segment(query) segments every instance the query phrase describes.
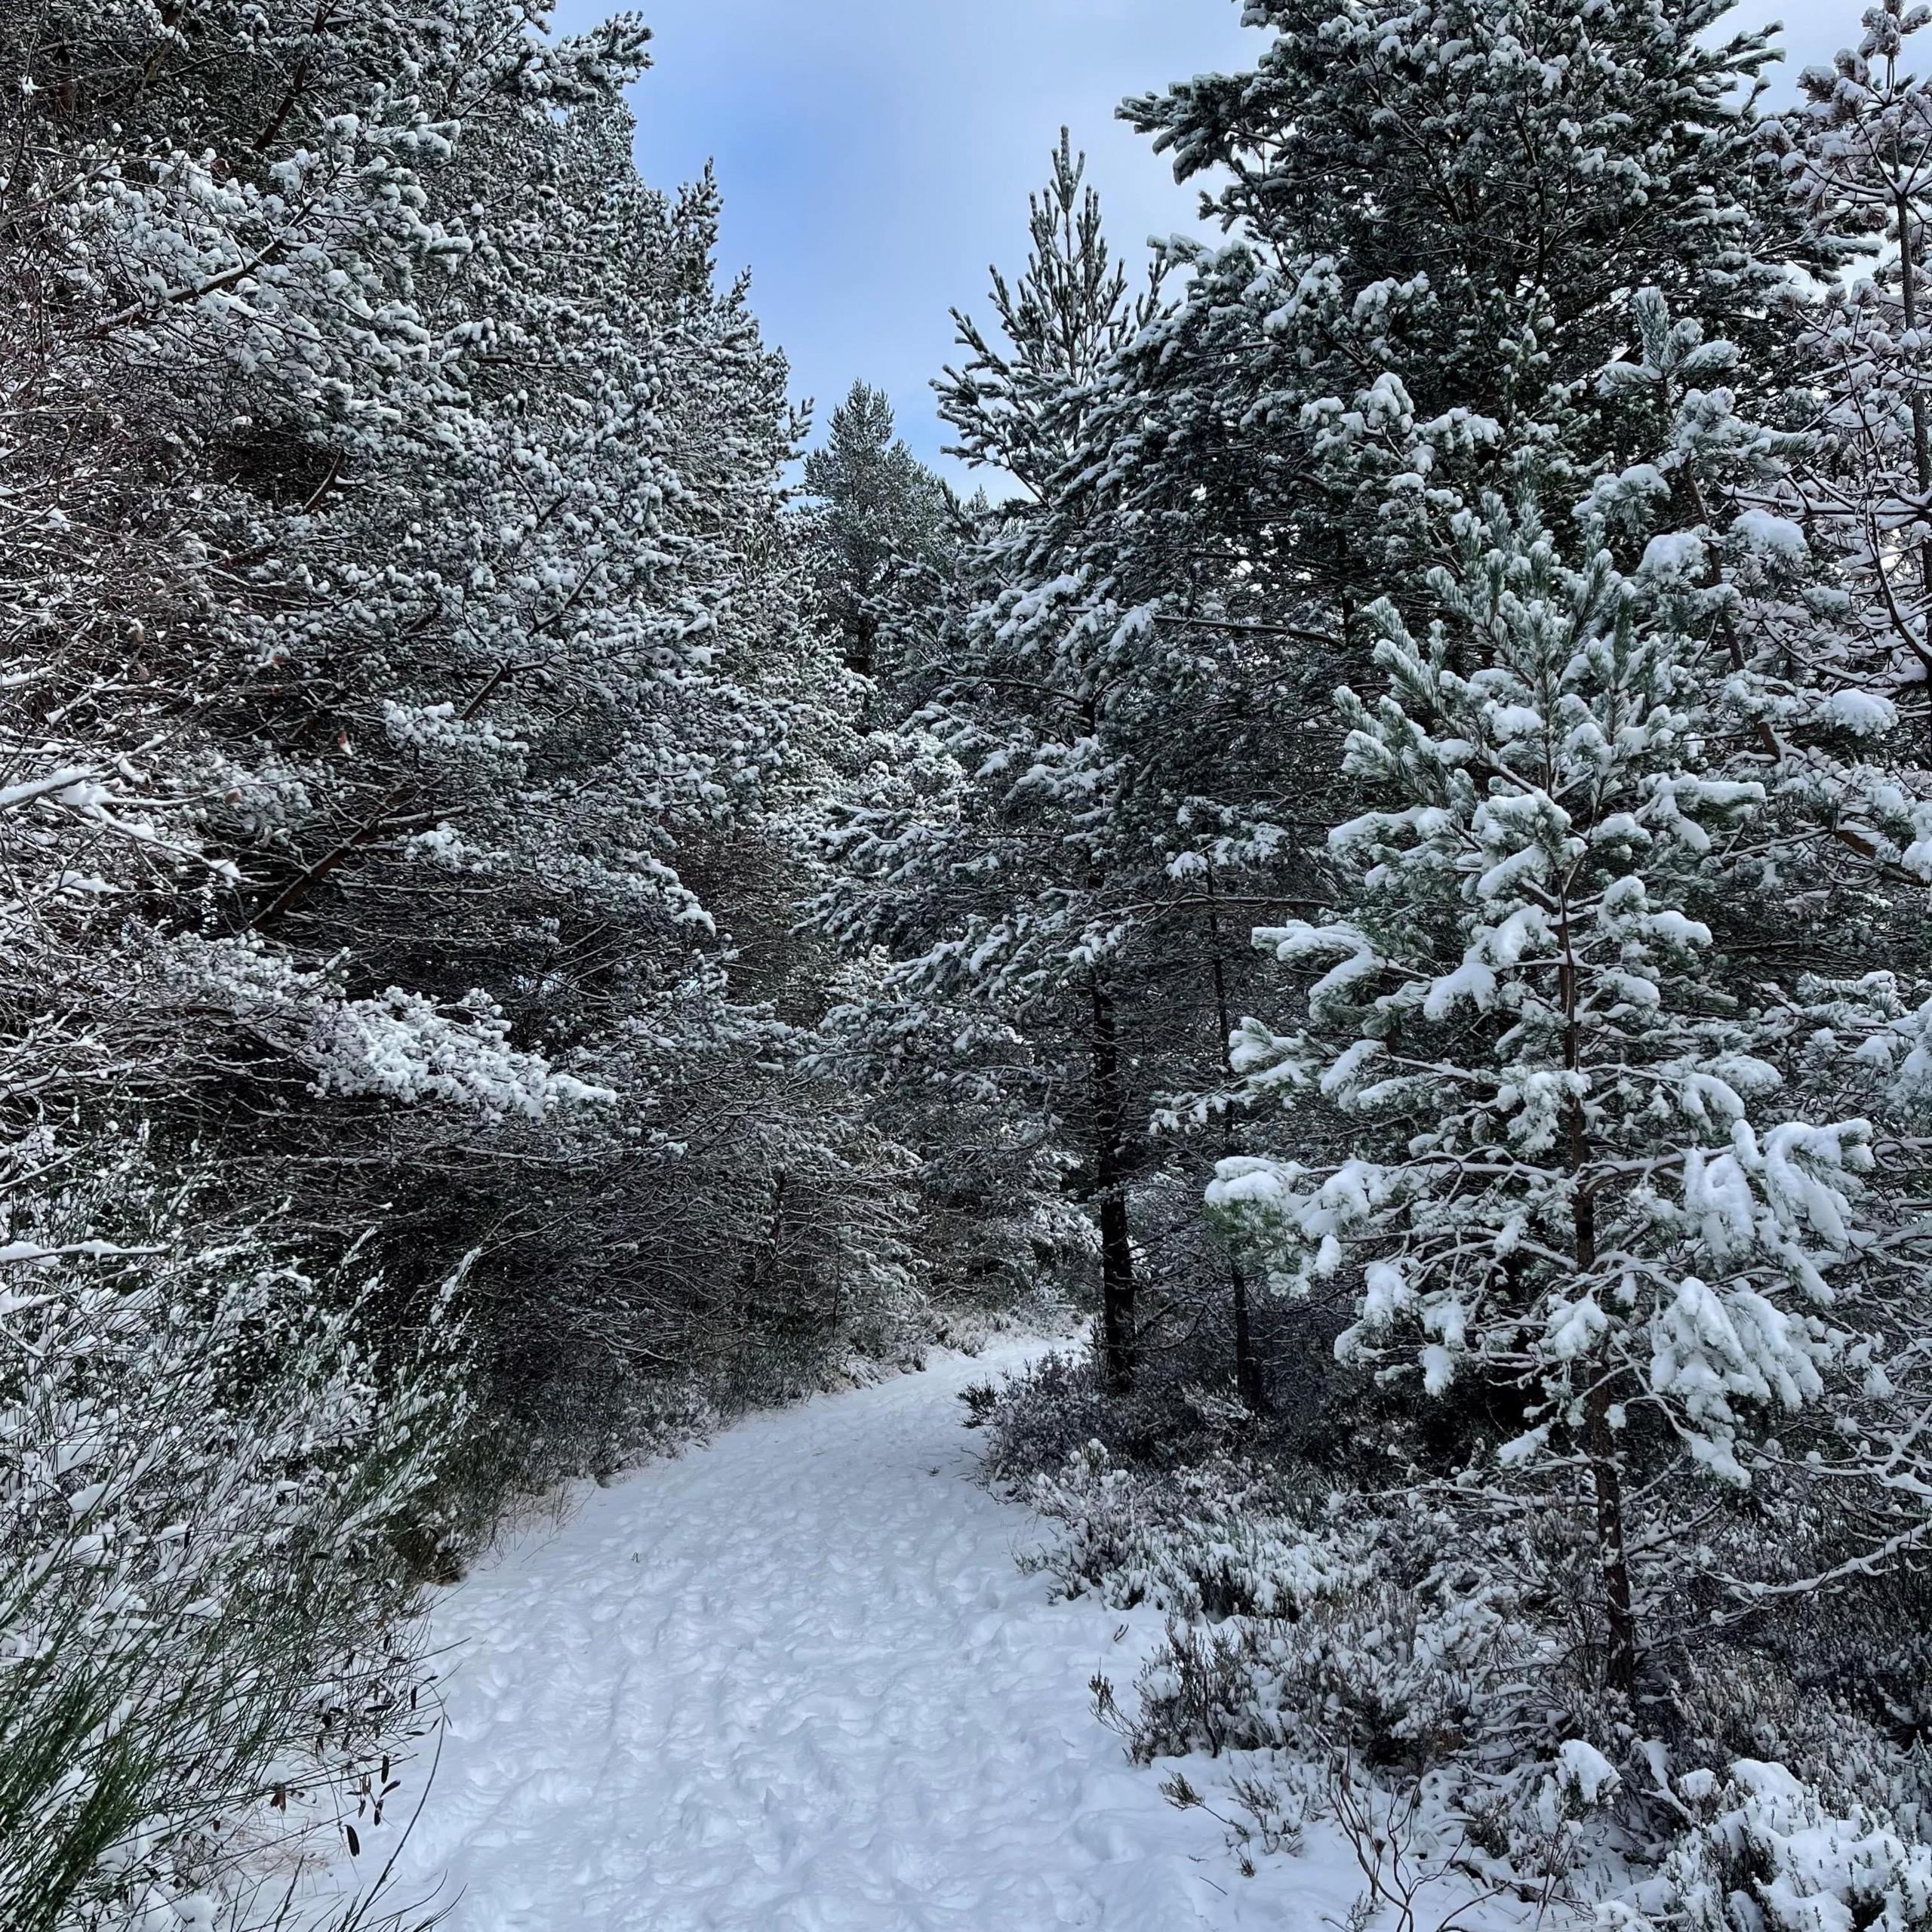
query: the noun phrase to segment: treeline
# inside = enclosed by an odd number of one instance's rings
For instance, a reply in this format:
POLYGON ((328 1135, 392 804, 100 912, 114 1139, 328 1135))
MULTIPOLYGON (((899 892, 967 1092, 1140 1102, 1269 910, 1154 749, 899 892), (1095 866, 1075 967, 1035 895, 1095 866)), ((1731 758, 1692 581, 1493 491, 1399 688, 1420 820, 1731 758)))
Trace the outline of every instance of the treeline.
POLYGON ((1723 36, 1720 0, 1248 0, 1257 61, 1123 110, 1207 196, 1207 229, 1129 270, 1065 140, 1030 213, 1030 254, 938 384, 942 414, 989 489, 966 503, 915 463, 862 385, 790 485, 804 429, 740 285, 719 283, 712 185, 666 195, 638 180, 622 93, 646 60, 636 22, 557 40, 518 0, 23 0, 0 19, 0 1921, 29 1928, 260 1921, 278 1835, 382 1801, 390 1755, 421 1727, 408 1611, 515 1499, 1048 1291, 1095 1311, 1093 1359, 1051 1365, 992 1411, 993 1459, 1066 1525, 1065 1581, 1173 1610, 1171 1654, 1117 1718, 1143 1753, 1247 1746, 1360 1769, 1429 1801, 1411 1813, 1487 1883, 1617 1892, 1621 1911, 1732 1931, 1925 1919, 1922 1555, 1928 1534, 1925 888, 1932 878, 1932 463, 1921 315, 1932 108, 1909 62, 1920 16, 1890 4, 1789 112, 1766 107, 1767 38, 1723 36), (1866 1847, 1851 1875, 1804 1861, 1820 1829, 1866 1847))
POLYGON ((915 571, 871 657, 892 731, 837 801, 819 928, 890 961, 875 993, 833 1015, 857 1069, 993 1107, 1005 1142, 1084 1212, 1099 1320, 1093 1361, 1052 1364, 990 1409, 994 1460, 1059 1522, 1061 1580, 1176 1617, 1137 1697, 1101 1695, 1139 1753, 1281 1753, 1219 1796, 1252 1844, 1282 1842, 1311 1804, 1352 1832, 1374 1897, 1413 1923, 1420 1876, 1662 1925, 1924 1924, 1932 1909, 1924 1632, 1931 1506, 1926 888, 1932 878, 1932 481, 1925 317, 1932 99, 1912 72, 1927 13, 1887 0, 1786 111, 1767 104, 1772 39, 1725 32, 1721 0, 1254 0, 1255 66, 1128 102, 1122 112, 1203 191, 1211 239, 1164 244, 1143 289, 1115 264, 1069 152, 1032 211, 1033 256, 940 388, 961 450, 1008 478, 1003 500, 965 520, 936 596, 915 571))
POLYGON ((267 1838, 359 1796, 416 1717, 404 1614, 416 1583, 451 1571, 509 1497, 913 1344, 934 1262, 912 1246, 912 1160, 803 1050, 840 966, 794 919, 820 879, 814 814, 863 693, 828 639, 786 478, 803 429, 740 287, 718 282, 712 183, 665 195, 638 180, 623 91, 646 63, 635 20, 555 39, 525 5, 23 0, 0 19, 0 1920, 8 1927, 205 1924, 267 1838))

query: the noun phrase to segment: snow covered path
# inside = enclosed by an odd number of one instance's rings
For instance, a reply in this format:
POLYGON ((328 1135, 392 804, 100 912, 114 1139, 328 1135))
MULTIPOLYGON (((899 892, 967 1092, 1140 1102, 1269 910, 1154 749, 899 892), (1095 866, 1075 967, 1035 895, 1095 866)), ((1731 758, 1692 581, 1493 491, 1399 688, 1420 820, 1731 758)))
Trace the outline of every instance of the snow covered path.
MULTIPOLYGON (((936 1354, 928 1372, 743 1422, 706 1447, 590 1493, 563 1527, 530 1536, 441 1600, 435 1639, 452 1648, 441 1767, 401 1863, 393 1903, 459 1894, 449 1932, 1038 1932, 1069 1926, 1132 1932, 1315 1926, 1345 1907, 1355 1888, 1325 1861, 1272 1859, 1244 1881, 1211 1817, 1175 1810, 1091 1713, 1088 1680, 1100 1669, 1126 1686, 1155 1624, 1086 1603, 1052 1603, 1047 1581, 1014 1567, 1029 1520, 968 1481, 976 1438, 961 1429, 961 1388, 1018 1366, 1038 1346, 1005 1343, 978 1360, 936 1354)), ((363 1847, 362 1869, 386 1855, 387 1829, 363 1847)))

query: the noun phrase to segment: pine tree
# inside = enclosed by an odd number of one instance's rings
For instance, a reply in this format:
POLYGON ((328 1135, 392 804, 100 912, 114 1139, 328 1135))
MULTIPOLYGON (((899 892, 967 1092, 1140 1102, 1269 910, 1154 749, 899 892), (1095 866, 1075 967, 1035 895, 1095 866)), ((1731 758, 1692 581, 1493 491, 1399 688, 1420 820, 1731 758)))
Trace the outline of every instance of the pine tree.
MULTIPOLYGON (((1094 661, 1123 785, 1109 808, 1140 854, 1163 860, 1162 915, 1168 934, 1194 923, 1231 1014, 1246 977, 1222 942, 1226 928, 1324 898, 1325 828, 1352 809, 1330 693, 1338 678, 1362 678, 1374 638, 1361 612, 1379 595, 1426 624, 1434 521, 1445 502, 1513 494, 1531 475, 1553 502, 1584 492, 1627 432, 1594 386, 1595 371, 1629 326, 1621 289, 1654 285, 1682 312, 1766 340, 1790 261, 1836 259, 1787 204, 1770 162, 1754 91, 1771 43, 1755 34, 1713 42, 1721 6, 1567 8, 1478 0, 1447 8, 1389 2, 1370 7, 1287 4, 1253 10, 1274 37, 1251 74, 1202 78, 1124 109, 1189 177, 1223 171, 1211 211, 1232 232, 1218 246, 1171 242, 1158 266, 1185 272, 1107 347, 1035 461, 1055 487, 1032 518, 1035 549, 1006 580, 1036 586, 1027 622, 1062 621, 1094 661)), ((1214 1059, 1193 1052, 1171 1066, 1164 1121, 1231 1132, 1214 1059)), ((1762 400, 1772 385, 1749 356, 1731 376, 1762 400)))
MULTIPOLYGON (((1830 280, 1820 300, 1797 315, 1798 365, 1811 389, 1804 401, 1819 447, 1780 510, 1802 528, 1807 540, 1838 558, 1841 601, 1783 614, 1786 654, 1840 691, 1862 690, 1872 699, 1875 721, 1902 700, 1919 709, 1932 662, 1927 628, 1932 600, 1932 533, 1926 527, 1932 491, 1932 446, 1922 325, 1932 294, 1925 257, 1925 205, 1932 178, 1926 155, 1932 128, 1932 97, 1906 64, 1924 14, 1892 0, 1869 11, 1860 45, 1802 77, 1805 100, 1786 120, 1783 162, 1795 207, 1811 226, 1819 254, 1855 266, 1830 280)), ((1930 721, 1920 720, 1913 762, 1924 765, 1930 721)))
MULTIPOLYGON (((637 179, 622 88, 643 69, 647 35, 634 20, 551 40, 515 0, 145 7, 108 0, 32 0, 0 16, 0 630, 11 654, 0 700, 0 1268, 46 1272, 45 1333, 82 1337, 103 1293, 144 1308, 145 1258, 122 1252, 150 1195, 193 1200, 198 1253, 170 1374, 220 1380, 240 1331, 298 1343, 300 1324, 220 1315, 237 1255, 303 1269, 365 1414, 399 1399, 419 1334, 466 1310, 468 1346, 429 1395, 451 1425, 436 1503, 355 1518, 348 1595, 308 1570, 320 1632, 378 1632, 407 1593, 400 1551, 438 1566, 514 1485, 608 1463, 675 1416, 800 1389, 854 1350, 900 1352, 918 1321, 920 1271, 904 1238, 908 1161, 811 1062, 834 961, 791 932, 792 903, 806 891, 820 716, 847 702, 847 680, 810 631, 804 557, 785 480, 802 430, 742 284, 719 283, 715 183, 665 194, 637 179), (115 1184, 63 1201, 63 1175, 91 1171, 115 1184)), ((152 1643, 114 1664, 161 1672, 130 1693, 129 1762, 152 1751, 155 1793, 192 1789, 195 1819, 259 1796, 269 1745, 208 1763, 203 1786, 157 1713, 172 1666, 152 1643)), ((81 1359, 41 1372, 13 1335, 0 1338, 1 1486, 43 1503, 40 1398, 81 1359)), ((0 1656, 32 1652, 44 1603, 32 1522, 0 1534, 0 1656)), ((289 1654, 261 1676, 266 1740, 306 1728, 283 1699, 316 1660, 289 1654)), ((41 1849, 79 1887, 119 1883, 80 1827, 41 1849)), ((293 1407, 251 1460, 269 1481, 311 1420, 293 1407)), ((112 1383, 130 1353, 102 1352, 91 1401, 137 1402, 112 1383)), ((78 1573, 54 1607, 77 1631, 97 1611, 78 1573)), ((88 1660, 56 1646, 44 1658, 56 1687, 88 1660)), ((192 1843, 150 1820, 155 1859, 192 1843)), ((131 1538, 168 1530, 134 1500, 131 1538)))
MULTIPOLYGON (((162 30, 50 2, 8 28, 20 66, 45 84, 17 99, 33 174, 16 256, 40 334, 21 335, 45 443, 78 413, 131 481, 96 510, 64 481, 69 552, 95 542, 94 523, 188 530, 188 545, 100 548, 114 568, 158 577, 125 604, 148 631, 139 691, 112 678, 115 641, 81 627, 32 700, 68 721, 65 746, 22 732, 36 757, 87 777, 29 801, 79 938, 62 968, 76 1026, 119 1069, 221 1152, 238 1189, 290 1197, 316 1238, 348 1243, 367 1229, 446 1265, 488 1233, 497 1370, 508 1390, 562 1372, 588 1334, 599 1360, 653 1361, 658 1324, 705 1325, 710 1289, 681 1257, 691 1212, 660 1216, 665 1168, 678 1161, 734 1245, 759 1248, 780 1168, 801 1216, 864 1135, 795 1070, 819 1003, 781 910, 810 878, 796 814, 811 734, 844 702, 836 669, 804 648, 804 568, 782 481, 799 429, 741 286, 717 285, 715 184, 667 195, 637 180, 620 88, 641 66, 645 35, 633 22, 546 44, 516 10, 188 11, 162 30), (177 874, 134 921, 75 886, 73 857, 121 818, 134 875, 177 874), (730 1094, 788 1149, 697 1177, 688 1131, 730 1094), (583 1209, 639 1265, 622 1292, 592 1240, 557 1251, 560 1198, 580 1186, 583 1209), (159 825, 95 807, 136 786, 167 801, 159 825), (247 1084, 205 1081, 191 1070, 211 1052, 250 1066, 247 1084), (114 761, 145 746, 136 781, 114 761)), ((884 1300, 900 1296, 883 1150, 852 1168, 854 1226, 877 1231, 884 1300)), ((44 1038, 45 973, 26 972, 15 1017, 22 1039, 44 1038)))
POLYGON ((897 998, 983 1015, 966 1030, 1011 1035, 1025 1056, 1008 1075, 1009 1091, 1027 1091, 1043 1143, 1053 1116, 1073 1122, 1080 1189, 1098 1238, 1106 1373, 1121 1388, 1131 1379, 1136 1348, 1136 1276, 1128 1195, 1137 1108, 1121 1010, 1126 947, 1109 900, 1124 889, 1109 806, 1119 780, 1103 737, 1094 636, 1072 583, 1055 575, 1066 556, 1053 516, 1059 471, 1076 442, 1082 395, 1134 324, 1124 276, 1109 256, 1096 198, 1063 134, 1048 189, 1029 204, 1032 255, 1017 285, 995 272, 992 297, 1004 341, 961 317, 959 332, 970 359, 941 384, 941 408, 969 461, 997 466, 1026 492, 1014 506, 988 509, 956 565, 959 589, 939 651, 952 672, 946 688, 915 722, 954 777, 909 799, 895 780, 857 795, 833 848, 846 877, 820 902, 820 922, 848 946, 885 946, 899 961, 876 1026, 897 1036, 897 998))
MULTIPOLYGON (((1211 651, 1238 643, 1276 660, 1277 709, 1312 734, 1324 731, 1327 692, 1370 645, 1355 619, 1364 603, 1421 575, 1429 547, 1414 519, 1433 488, 1511 491, 1504 465, 1527 458, 1535 429, 1597 411, 1588 384, 1623 336, 1630 290, 1657 286, 1677 313, 1738 336, 1747 352, 1768 334, 1788 260, 1814 258, 1807 227, 1786 205, 1765 146, 1755 93, 1773 47, 1761 33, 1716 38, 1727 0, 1611 0, 1587 8, 1537 0, 1266 0, 1247 17, 1272 35, 1251 72, 1201 76, 1122 110, 1187 179, 1214 183, 1203 204, 1226 238, 1166 245, 1181 291, 1129 346, 1092 417, 1082 478, 1131 540, 1134 600, 1161 596, 1211 651), (1509 432, 1500 443, 1457 433, 1471 415, 1509 432), (1401 427, 1405 417, 1436 431, 1419 452, 1401 427)), ((1536 454, 1544 465, 1608 433, 1585 426, 1536 454)))
POLYGON ((1899 1204, 1887 1188, 1864 1198, 1877 1161, 1871 1120, 1817 1110, 1820 1067, 1854 1051, 1817 1035, 1734 952, 1775 866, 1804 872, 1826 828, 1783 813, 1750 722, 1758 700, 1731 632, 1759 532, 1749 494, 1777 483, 1796 445, 1737 416, 1726 377, 1740 358, 1644 291, 1635 305, 1635 354, 1604 371, 1605 405, 1652 428, 1647 457, 1603 474, 1580 503, 1547 516, 1536 492, 1442 507, 1427 590, 1438 614, 1419 636, 1387 600, 1370 607, 1382 694, 1340 694, 1349 770, 1370 808, 1331 835, 1338 893, 1331 916, 1257 934, 1305 983, 1306 1023, 1286 1035, 1249 1023, 1236 1057, 1254 1097, 1287 1095, 1301 1132, 1320 1144, 1332 1109, 1332 1157, 1224 1162, 1212 1201, 1253 1236, 1290 1293, 1346 1281, 1357 1318, 1337 1349, 1442 1398, 1474 1378, 1507 1438, 1475 1441, 1457 1481, 1465 1497, 1526 1493, 1586 1510, 1593 1524, 1603 1675, 1614 1690, 1635 1690, 1646 1638, 1699 1565, 1682 1527, 1711 1508, 1704 1487, 1794 1479, 1780 1438, 1823 1410, 1823 1439, 1857 1430, 1870 1344, 1844 1324, 1910 1298, 1911 1276, 1877 1259, 1899 1204), (1733 506, 1730 524, 1682 520, 1691 503, 1733 506))
POLYGON ((831 415, 826 443, 806 457, 805 488, 812 505, 807 537, 819 602, 843 648, 846 666, 860 677, 876 677, 886 669, 877 661, 881 629, 891 624, 894 600, 940 561, 950 507, 946 488, 897 436, 894 415, 888 397, 860 381, 831 415))

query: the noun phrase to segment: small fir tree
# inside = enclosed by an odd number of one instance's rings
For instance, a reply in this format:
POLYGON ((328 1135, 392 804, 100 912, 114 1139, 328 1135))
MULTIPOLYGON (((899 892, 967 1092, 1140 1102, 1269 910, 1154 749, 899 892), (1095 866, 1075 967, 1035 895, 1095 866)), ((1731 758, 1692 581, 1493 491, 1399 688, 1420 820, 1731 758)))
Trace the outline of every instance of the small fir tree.
POLYGON ((1305 1023, 1285 1035, 1249 1022, 1235 1054, 1252 1100, 1283 1094, 1311 1137, 1333 1113, 1334 1158, 1226 1161, 1211 1197, 1291 1294, 1345 1282, 1355 1315, 1337 1350, 1442 1398, 1475 1387, 1505 1438, 1476 1441, 1456 1480, 1463 1494, 1573 1498, 1593 1522, 1603 1673, 1614 1690, 1635 1690, 1645 1638, 1699 1567, 1682 1529, 1706 1513, 1704 1484, 1746 1488, 1765 1467, 1789 1475, 1777 1439, 1815 1407, 1850 1416, 1871 1346, 1850 1327, 1861 1294, 1880 1300, 1874 1241, 1890 1204, 1863 1201, 1875 1161, 1872 1122, 1816 1110, 1810 1074, 1792 1058, 1792 1018, 1717 941, 1725 894, 1761 878, 1771 854, 1823 841, 1820 827, 1783 822, 1757 765, 1752 681, 1734 660, 1729 556, 1749 555, 1755 526, 1679 521, 1684 502, 1730 503, 1752 478, 1775 478, 1789 445, 1737 417, 1721 377, 1738 359, 1646 291, 1635 306, 1636 355, 1604 372, 1610 402, 1667 399, 1665 435, 1647 460, 1604 475, 1574 512, 1547 521, 1534 492, 1443 508, 1426 590, 1438 614, 1420 636, 1386 601, 1370 608, 1382 695, 1340 692, 1349 771, 1371 808, 1333 832, 1334 912, 1257 934, 1306 982, 1305 1023))

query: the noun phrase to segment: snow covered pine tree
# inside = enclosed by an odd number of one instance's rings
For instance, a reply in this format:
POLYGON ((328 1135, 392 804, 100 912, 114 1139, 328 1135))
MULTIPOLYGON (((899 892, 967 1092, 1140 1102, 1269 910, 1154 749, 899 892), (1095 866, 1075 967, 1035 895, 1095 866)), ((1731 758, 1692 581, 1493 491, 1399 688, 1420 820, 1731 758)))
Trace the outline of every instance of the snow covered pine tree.
POLYGON ((1441 614, 1420 641, 1388 604, 1369 608, 1386 691, 1371 705, 1344 691, 1349 771, 1378 804, 1331 835, 1341 916, 1262 934, 1286 965, 1324 968, 1308 988, 1306 1026, 1285 1036, 1250 1023, 1236 1057, 1252 1091, 1303 1093, 1341 1111, 1351 1157, 1318 1168, 1272 1159, 1225 1162, 1211 1199, 1260 1230, 1276 1278, 1297 1293, 1345 1269, 1361 1280, 1357 1321, 1338 1346, 1380 1361, 1406 1335, 1423 1389, 1441 1396, 1463 1375, 1520 1396, 1520 1428, 1475 1444, 1460 1479, 1473 1500, 1509 1488, 1586 1501, 1593 1518, 1603 1675, 1614 1689, 1635 1690, 1645 1626, 1678 1627, 1700 1563, 1745 1589, 1734 1539, 1712 1535, 1702 1557, 1684 1533, 1712 1511, 1701 1474, 1744 1488, 1761 1457, 1791 1475, 1777 1440, 1808 1405, 1838 1400, 1854 1415, 1875 1357, 1856 1310, 1909 1291, 1912 1269, 1884 1263, 1854 1206, 1875 1163, 1871 1122, 1810 1113, 1805 1073, 1784 1077, 1799 1018, 1716 940, 1706 917, 1727 891, 1802 870, 1818 826, 1779 823, 1769 786, 1721 751, 1749 736, 1756 683, 1733 657, 1736 588, 1723 558, 1755 556, 1763 513, 1743 507, 1724 528, 1675 523, 1686 503, 1736 503, 1780 442, 1734 417, 1719 378, 1737 358, 1645 292, 1634 318, 1641 355, 1607 365, 1611 392, 1669 397, 1669 434, 1651 455, 1598 480, 1568 530, 1546 525, 1534 491, 1445 510, 1430 587, 1441 614))
POLYGON ((823 956, 789 944, 788 902, 809 884, 792 734, 837 668, 798 648, 803 565, 782 481, 801 428, 740 286, 717 283, 714 186, 663 195, 637 180, 621 89, 645 64, 637 21, 555 39, 518 0, 195 5, 27 0, 0 11, 0 833, 10 884, 0 912, 0 1258, 11 1323, 0 1335, 5 1484, 23 1510, 0 1558, 8 1667, 35 1657, 48 1695, 130 1713, 115 1749, 10 1760, 0 1890, 63 1927, 198 1884, 208 1819, 269 1796, 280 1746, 303 1738, 345 1619, 381 1637, 416 1578, 448 1568, 510 1488, 610 1462, 672 1419, 806 1383, 859 1349, 899 1348, 913 1289, 900 1229, 906 1161, 803 1063, 823 956), (232 1487, 196 1467, 125 1492, 113 1563, 44 1569, 45 1511, 103 1481, 47 1432, 162 1364, 182 1379, 180 1425, 232 1445, 232 1487), (315 1549, 306 1619, 255 1623, 236 1551, 315 1549), (406 1417, 426 1346, 444 1428, 411 1438, 415 1478, 388 1488, 377 1411, 406 1417), (229 1740, 195 1734, 193 1698, 254 1670, 264 1701, 229 1740), (97 1614, 117 1578, 158 1592, 146 1636, 100 1645, 97 1614), (162 1612, 233 1592, 232 1644, 172 1644, 162 1612), (277 1502, 291 1441, 368 1449, 277 1502), (143 1353, 104 1308, 200 1309, 143 1353), (223 1364, 267 1324, 288 1349, 240 1392, 223 1364), (174 1521, 206 1531, 208 1571, 162 1546, 174 1521))
POLYGON ((1763 112, 1764 35, 1721 38, 1723 5, 1261 0, 1246 17, 1272 35, 1251 74, 1203 77, 1128 111, 1211 195, 1228 237, 1168 247, 1185 278, 1092 384, 1069 497, 1110 597, 1190 645, 1182 659, 1247 733, 1190 792, 1249 869, 1242 892, 1295 914, 1258 921, 1280 980, 1234 1038, 1232 1091, 1177 1093, 1163 1111, 1183 1124, 1242 1103, 1241 1152, 1220 1163, 1210 1210, 1240 1258, 1309 1320, 1271 1331, 1277 1413, 1265 1429, 1214 1409, 1157 1442, 1063 1374, 1017 1392, 993 1424, 1001 1469, 1040 1470, 1072 1587, 1150 1590, 1184 1617, 1128 1727, 1143 1752, 1284 1741, 1433 1778, 1518 1862, 1534 1857, 1540 1777, 1575 1803, 1563 1748, 1623 1753, 1618 1830, 1652 1851, 1684 1824, 1676 1771, 1730 1795, 1684 1877, 1752 1807, 1737 1755, 1774 1752, 1829 1794, 1763 1798, 1785 1821, 1917 1801, 1918 1555, 1928 1537, 1922 1060, 1925 804, 1918 312, 1923 294, 1920 96, 1903 62, 1918 17, 1890 5, 1789 118, 1763 112), (1268 736, 1303 755, 1285 781, 1247 746, 1268 736))

